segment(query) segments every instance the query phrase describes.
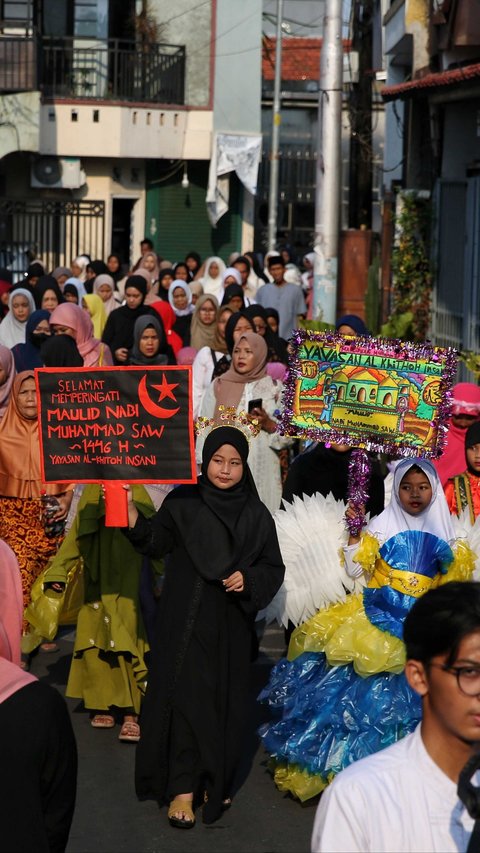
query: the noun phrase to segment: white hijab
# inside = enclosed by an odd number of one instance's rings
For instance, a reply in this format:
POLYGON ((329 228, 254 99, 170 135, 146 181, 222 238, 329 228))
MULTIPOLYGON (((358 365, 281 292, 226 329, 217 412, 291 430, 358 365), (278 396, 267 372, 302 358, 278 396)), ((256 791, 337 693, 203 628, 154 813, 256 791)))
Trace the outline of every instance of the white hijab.
POLYGON ((195 309, 192 303, 192 293, 187 283, 182 280, 175 279, 169 287, 168 296, 168 300, 177 317, 186 316, 193 313, 195 309), (187 296, 188 303, 186 309, 177 309, 174 304, 173 293, 177 288, 181 288, 187 296))
POLYGON ((11 291, 8 302, 9 311, 0 324, 0 343, 6 347, 11 348, 17 344, 24 344, 26 340, 26 325, 29 317, 35 310, 35 305, 33 297, 29 290, 22 288, 18 288, 11 291), (24 322, 18 321, 14 316, 12 309, 12 302, 15 297, 20 295, 24 296, 29 303, 29 314, 24 322))
POLYGON ((76 257, 72 263, 79 267, 81 270, 81 274, 77 277, 84 283, 86 279, 86 268, 90 262, 88 257, 84 255, 81 255, 76 257))
POLYGON ((432 534, 450 543, 455 539, 455 533, 447 502, 436 471, 431 461, 424 459, 404 459, 395 467, 391 502, 378 517, 372 519, 368 526, 368 532, 372 534, 382 543, 398 533, 408 530, 416 530, 432 534), (432 488, 432 498, 428 507, 419 514, 414 516, 404 510, 400 501, 399 492, 401 481, 410 468, 414 465, 420 467, 428 479, 432 488))
POLYGON ((204 275, 199 280, 203 287, 204 294, 209 294, 217 296, 217 295, 222 289, 222 278, 224 271, 225 273, 226 266, 224 262, 220 257, 213 256, 208 258, 205 264, 205 268, 204 275), (210 277, 210 267, 212 263, 217 263, 219 270, 219 272, 216 278, 210 277))

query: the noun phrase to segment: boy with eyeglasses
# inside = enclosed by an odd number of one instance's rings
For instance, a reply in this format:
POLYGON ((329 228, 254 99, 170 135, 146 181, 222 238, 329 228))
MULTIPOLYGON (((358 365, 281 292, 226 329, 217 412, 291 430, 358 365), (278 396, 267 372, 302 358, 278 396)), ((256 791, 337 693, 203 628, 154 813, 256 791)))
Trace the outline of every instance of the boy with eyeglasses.
MULTIPOLYGON (((380 853, 445 853, 472 850, 469 845, 474 823, 458 796, 457 789, 460 774, 465 765, 480 748, 480 583, 453 581, 428 592, 417 600, 405 621, 404 630, 406 657, 405 675, 410 685, 422 698, 422 721, 414 732, 388 748, 355 763, 339 774, 322 796, 316 815, 312 840, 312 853, 352 853, 356 851, 380 853)), ((478 772, 472 784, 479 785, 480 776, 478 772)))

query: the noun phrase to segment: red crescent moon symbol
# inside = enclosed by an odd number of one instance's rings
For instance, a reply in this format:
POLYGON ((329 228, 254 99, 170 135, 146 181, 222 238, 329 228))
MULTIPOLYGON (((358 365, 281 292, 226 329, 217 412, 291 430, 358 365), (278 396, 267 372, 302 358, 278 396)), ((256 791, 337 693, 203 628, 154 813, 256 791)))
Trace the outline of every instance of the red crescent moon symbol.
POLYGON ((178 413, 181 407, 174 409, 167 409, 159 406, 153 402, 149 396, 146 384, 146 375, 144 375, 140 381, 138 386, 139 400, 146 411, 157 418, 167 419, 172 417, 178 413))

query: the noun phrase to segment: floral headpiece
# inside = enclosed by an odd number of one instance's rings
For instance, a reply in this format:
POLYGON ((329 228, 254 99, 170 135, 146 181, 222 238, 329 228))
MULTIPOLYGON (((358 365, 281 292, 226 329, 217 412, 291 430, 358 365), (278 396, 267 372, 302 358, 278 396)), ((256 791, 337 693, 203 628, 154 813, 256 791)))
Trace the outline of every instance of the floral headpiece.
POLYGON ((220 413, 219 422, 212 418, 200 417, 195 421, 195 431, 197 435, 206 431, 206 435, 218 428, 228 426, 240 430, 248 441, 253 437, 257 436, 261 430, 258 419, 250 419, 245 411, 241 411, 237 413, 236 408, 232 406, 228 407, 221 405, 217 408, 220 413))

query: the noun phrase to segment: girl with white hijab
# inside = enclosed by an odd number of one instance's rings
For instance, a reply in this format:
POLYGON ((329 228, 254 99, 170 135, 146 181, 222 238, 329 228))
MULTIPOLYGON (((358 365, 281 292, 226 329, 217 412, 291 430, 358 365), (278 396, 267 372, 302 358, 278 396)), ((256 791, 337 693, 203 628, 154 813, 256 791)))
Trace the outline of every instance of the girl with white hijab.
POLYGON ((89 258, 85 255, 80 255, 73 260, 70 267, 72 272, 73 277, 80 279, 80 281, 85 282, 87 277, 87 267, 90 262, 89 258))
POLYGON ((203 293, 216 296, 221 302, 221 293, 223 297, 223 287, 222 278, 226 268, 224 261, 218 256, 208 257, 205 263, 205 267, 203 276, 199 280, 203 288, 203 293))
POLYGON ((6 347, 11 348, 17 344, 25 344, 26 340, 26 326, 28 318, 35 310, 35 305, 33 297, 29 290, 22 288, 17 288, 10 292, 8 303, 9 311, 0 324, 0 343, 6 347))
MULTIPOLYGON (((404 678, 405 648, 403 641, 403 624, 416 599, 429 590, 449 581, 467 581, 473 573, 475 556, 461 541, 455 542, 455 532, 443 490, 433 464, 426 459, 403 459, 395 469, 392 499, 387 508, 369 523, 362 537, 349 536, 350 545, 344 548, 346 573, 351 577, 362 578, 363 584, 341 601, 322 608, 311 618, 301 623, 290 639, 288 662, 281 660, 273 669, 270 683, 261 697, 283 713, 282 720, 266 724, 261 731, 266 746, 278 767, 275 774, 278 785, 305 800, 315 796, 326 787, 337 773, 348 765, 393 743, 414 730, 422 716, 420 699, 404 678)), ((351 505, 346 516, 354 519, 358 513, 351 505)), ((297 543, 301 542, 302 530, 297 529, 297 543)))

